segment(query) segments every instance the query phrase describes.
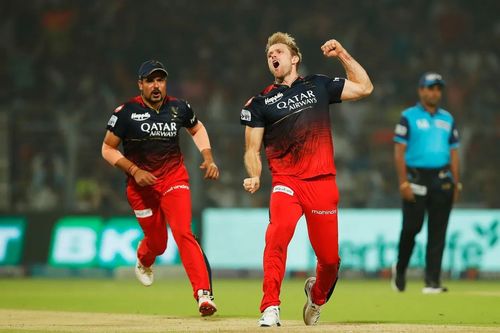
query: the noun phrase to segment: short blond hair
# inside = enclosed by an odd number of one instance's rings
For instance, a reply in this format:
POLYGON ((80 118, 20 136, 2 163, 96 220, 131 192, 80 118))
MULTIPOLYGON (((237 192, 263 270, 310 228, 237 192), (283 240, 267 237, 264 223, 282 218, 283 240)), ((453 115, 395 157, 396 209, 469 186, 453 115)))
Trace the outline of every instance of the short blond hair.
POLYGON ((268 40, 265 51, 267 56, 268 51, 271 46, 279 43, 284 44, 289 48, 292 54, 299 57, 299 61, 297 65, 301 63, 302 59, 302 55, 295 41, 295 40, 290 34, 282 32, 275 32, 275 33, 271 35, 268 39, 268 40))

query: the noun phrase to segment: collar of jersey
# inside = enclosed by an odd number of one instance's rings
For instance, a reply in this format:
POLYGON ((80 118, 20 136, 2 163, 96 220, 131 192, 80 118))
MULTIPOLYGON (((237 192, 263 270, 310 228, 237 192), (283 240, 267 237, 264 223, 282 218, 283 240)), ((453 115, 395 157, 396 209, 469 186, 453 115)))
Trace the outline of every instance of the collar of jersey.
POLYGON ((423 112, 431 117, 438 115, 440 115, 442 112, 440 107, 437 107, 436 113, 432 114, 425 109, 423 105, 419 102, 418 101, 416 105, 420 111, 423 112))
MULTIPOLYGON (((300 76, 299 76, 291 83, 290 87, 294 86, 294 85, 299 83, 300 82, 304 80, 304 78, 300 76)), ((290 86, 283 84, 272 83, 275 88, 284 87, 288 88, 290 86)))

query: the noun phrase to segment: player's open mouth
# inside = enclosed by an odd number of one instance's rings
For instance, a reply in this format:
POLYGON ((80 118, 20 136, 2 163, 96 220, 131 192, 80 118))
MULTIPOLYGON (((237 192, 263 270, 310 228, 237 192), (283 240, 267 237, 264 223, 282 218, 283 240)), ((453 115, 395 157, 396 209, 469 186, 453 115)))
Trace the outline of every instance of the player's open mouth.
POLYGON ((275 62, 274 60, 272 64, 274 68, 278 68, 279 66, 279 62, 275 60, 275 62))
POLYGON ((152 97, 161 97, 161 92, 159 91, 153 91, 152 93, 152 97))

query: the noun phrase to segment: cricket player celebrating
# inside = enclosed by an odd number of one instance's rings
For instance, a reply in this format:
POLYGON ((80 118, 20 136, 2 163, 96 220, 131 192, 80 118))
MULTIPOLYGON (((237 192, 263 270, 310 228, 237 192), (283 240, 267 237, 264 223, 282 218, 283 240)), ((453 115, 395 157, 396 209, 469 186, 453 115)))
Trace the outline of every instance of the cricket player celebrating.
POLYGON ((144 62, 140 67, 138 75, 138 87, 141 94, 116 109, 108 122, 106 135, 102 147, 102 156, 112 165, 120 169, 127 174, 127 198, 144 233, 144 237, 138 246, 135 272, 138 279, 146 287, 153 283, 153 275, 152 266, 156 258, 165 251, 167 244, 167 221, 179 248, 180 257, 192 286, 201 316, 211 316, 217 309, 213 300, 209 265, 200 246, 191 231, 191 202, 188 175, 179 146, 179 135, 181 127, 185 127, 203 156, 203 161, 200 168, 205 170, 205 179, 218 179, 219 171, 213 160, 208 134, 203 124, 199 121, 188 103, 168 95, 166 91, 167 73, 162 63, 154 60, 144 62), (123 142, 124 156, 117 148, 123 142))
POLYGON ((339 196, 336 184, 333 145, 330 122, 329 105, 343 101, 360 99, 371 94, 373 86, 366 72, 360 64, 354 60, 338 41, 330 39, 321 46, 321 50, 326 57, 338 58, 346 71, 347 79, 337 77, 332 78, 322 75, 298 76, 298 68, 303 58, 294 39, 289 34, 278 32, 269 37, 266 48, 267 63, 275 81, 259 94, 249 100, 241 112, 241 124, 246 126, 245 131, 246 148, 244 161, 249 177, 244 179, 243 186, 246 191, 254 193, 259 189, 261 172, 260 148, 263 142, 272 177, 272 191, 270 201, 270 220, 265 237, 263 295, 260 310, 263 314, 259 321, 259 326, 280 326, 279 310, 280 302, 280 290, 285 271, 287 248, 300 217, 305 214, 310 241, 317 257, 316 277, 307 278, 305 285, 306 301, 303 313, 305 325, 315 325, 320 317, 321 307, 328 301, 335 287, 339 268, 337 206, 339 196))

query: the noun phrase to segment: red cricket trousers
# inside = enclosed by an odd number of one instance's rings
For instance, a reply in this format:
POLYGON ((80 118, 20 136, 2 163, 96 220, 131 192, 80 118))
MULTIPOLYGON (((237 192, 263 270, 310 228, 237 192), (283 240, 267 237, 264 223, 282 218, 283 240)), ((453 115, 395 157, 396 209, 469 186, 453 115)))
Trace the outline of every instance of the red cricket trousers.
POLYGON ((312 179, 304 180, 288 176, 274 176, 273 179, 270 203, 270 222, 266 232, 264 256, 264 262, 263 297, 260 308, 262 313, 268 306, 280 305, 280 291, 285 272, 287 253, 287 248, 293 236, 298 221, 304 213, 306 219, 309 238, 317 258, 316 281, 312 289, 312 299, 315 304, 322 305, 329 299, 337 280, 339 263, 337 207, 339 196, 334 176, 323 176, 312 179))
POLYGON ((155 185, 142 187, 136 184, 133 180, 129 180, 127 188, 127 198, 145 235, 137 251, 137 255, 143 266, 150 267, 155 261, 156 257, 164 253, 167 246, 167 223, 170 228, 178 247, 181 260, 193 288, 193 295, 197 300, 197 290, 202 289, 211 291, 210 270, 208 263, 199 244, 192 233, 191 226, 192 213, 191 208, 191 199, 187 171, 184 166, 163 178, 158 180, 155 185))

